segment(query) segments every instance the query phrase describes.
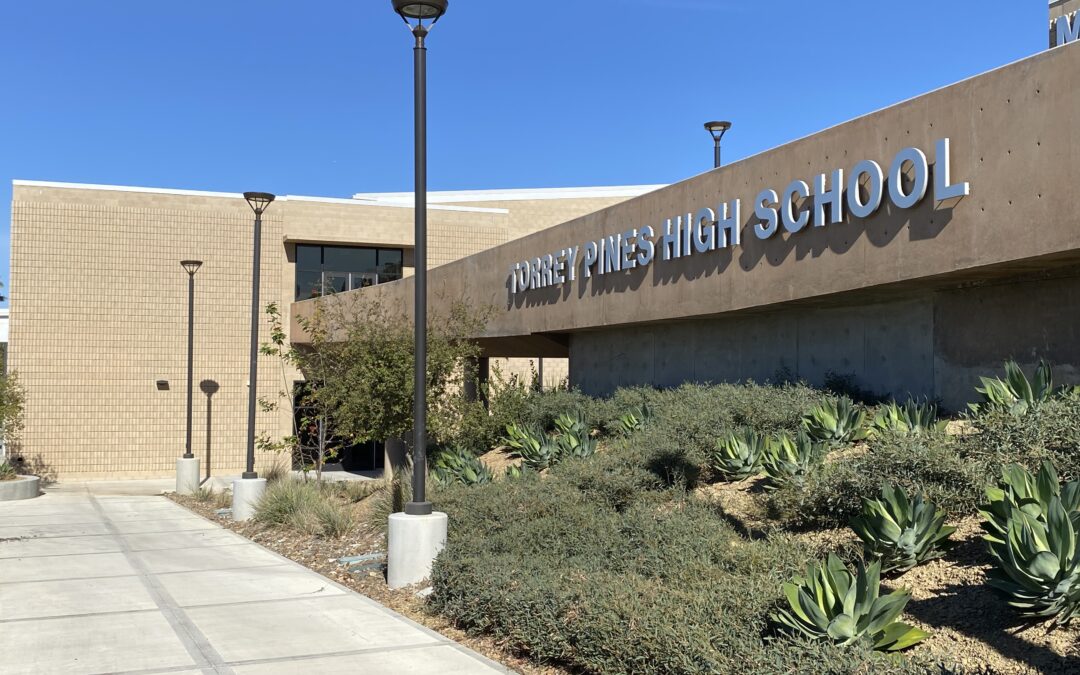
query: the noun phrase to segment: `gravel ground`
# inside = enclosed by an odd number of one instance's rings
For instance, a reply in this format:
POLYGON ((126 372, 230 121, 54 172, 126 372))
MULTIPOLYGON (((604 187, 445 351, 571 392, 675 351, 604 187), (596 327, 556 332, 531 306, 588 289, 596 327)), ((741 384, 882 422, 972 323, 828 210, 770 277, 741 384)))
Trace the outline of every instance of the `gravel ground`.
MULTIPOLYGON (((1024 623, 985 583, 985 576, 992 564, 981 536, 980 517, 970 517, 953 524, 958 528, 952 539, 958 543, 942 558, 925 563, 900 576, 883 580, 882 589, 887 592, 904 586, 913 594, 902 619, 933 634, 916 649, 926 649, 958 663, 970 672, 1008 674, 1061 673, 1080 674, 1080 626, 1049 631, 1041 624, 1024 623)), ((761 491, 758 480, 740 483, 716 484, 699 488, 699 494, 719 504, 733 523, 752 537, 770 526, 758 497, 761 491)), ((843 548, 859 549, 860 542, 853 532, 846 528, 798 534, 820 550, 843 548)))

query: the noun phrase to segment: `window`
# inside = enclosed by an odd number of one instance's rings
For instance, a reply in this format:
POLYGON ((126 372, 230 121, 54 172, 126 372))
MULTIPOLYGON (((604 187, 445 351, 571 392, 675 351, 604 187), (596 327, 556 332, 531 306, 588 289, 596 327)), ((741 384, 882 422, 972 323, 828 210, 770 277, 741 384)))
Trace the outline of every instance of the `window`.
POLYGON ((328 293, 342 292, 402 279, 403 253, 401 249, 387 249, 368 247, 329 246, 298 244, 296 248, 296 299, 301 300, 319 296, 328 293))

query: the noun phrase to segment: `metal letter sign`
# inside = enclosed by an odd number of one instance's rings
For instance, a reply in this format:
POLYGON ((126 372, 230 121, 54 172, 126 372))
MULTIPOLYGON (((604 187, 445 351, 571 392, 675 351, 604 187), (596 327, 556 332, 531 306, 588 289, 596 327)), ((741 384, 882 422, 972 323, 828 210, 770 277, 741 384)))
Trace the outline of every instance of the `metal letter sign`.
POLYGON ((1061 46, 1076 41, 1080 36, 1080 21, 1076 21, 1077 11, 1063 16, 1059 17, 1053 22, 1054 46, 1061 46))
MULTIPOLYGON (((878 162, 869 159, 856 162, 849 172, 839 169, 812 176, 811 182, 796 178, 781 192, 769 187, 755 197, 751 231, 757 239, 766 240, 776 236, 781 226, 792 237, 810 227, 819 228, 842 223, 845 209, 855 219, 871 218, 887 199, 896 210, 914 209, 932 191, 935 208, 951 208, 971 192, 968 182, 951 183, 949 138, 941 138, 935 144, 935 159, 932 170, 927 154, 915 147, 902 148, 893 158, 886 173, 878 162)), ((741 199, 719 199, 711 205, 696 205, 670 217, 639 227, 627 227, 579 245, 571 245, 510 264, 508 285, 512 295, 602 275, 610 274, 694 255, 706 255, 741 244, 741 199)))

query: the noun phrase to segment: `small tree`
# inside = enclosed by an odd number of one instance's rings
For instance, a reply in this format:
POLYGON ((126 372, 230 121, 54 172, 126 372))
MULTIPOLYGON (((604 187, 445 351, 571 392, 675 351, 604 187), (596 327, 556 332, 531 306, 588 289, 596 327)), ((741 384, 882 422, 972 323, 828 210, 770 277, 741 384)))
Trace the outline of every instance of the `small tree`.
POLYGON ((0 450, 0 463, 7 462, 12 449, 17 448, 20 441, 23 429, 23 413, 25 398, 25 393, 20 383, 16 372, 0 375, 0 441, 2 441, 2 450, 0 450))
POLYGON ((328 458, 334 454, 336 448, 328 432, 330 413, 325 397, 318 396, 319 385, 325 377, 330 351, 321 315, 321 307, 316 308, 316 320, 301 320, 302 325, 312 338, 312 349, 306 349, 291 345, 283 328, 280 310, 276 303, 270 303, 265 310, 271 322, 271 341, 262 345, 261 353, 279 358, 283 387, 278 393, 277 400, 259 399, 260 406, 266 413, 280 409, 280 400, 287 401, 293 434, 276 440, 268 434, 261 435, 257 442, 261 450, 289 453, 290 459, 295 454, 303 455, 303 438, 313 436, 315 440, 314 467, 317 481, 321 481, 323 468, 328 458), (296 392, 289 378, 290 366, 299 370, 307 380, 307 385, 296 392), (314 429, 314 433, 304 433, 314 429))

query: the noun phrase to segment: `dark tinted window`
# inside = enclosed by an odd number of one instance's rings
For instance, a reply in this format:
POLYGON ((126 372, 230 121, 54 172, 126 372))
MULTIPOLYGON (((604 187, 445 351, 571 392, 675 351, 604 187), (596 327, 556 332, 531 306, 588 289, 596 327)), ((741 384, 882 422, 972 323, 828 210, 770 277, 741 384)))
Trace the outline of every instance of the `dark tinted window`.
POLYGON ((297 244, 296 249, 296 299, 301 300, 319 296, 325 293, 342 292, 400 279, 402 275, 403 252, 399 249, 381 249, 369 247, 324 246, 304 244, 297 244))

